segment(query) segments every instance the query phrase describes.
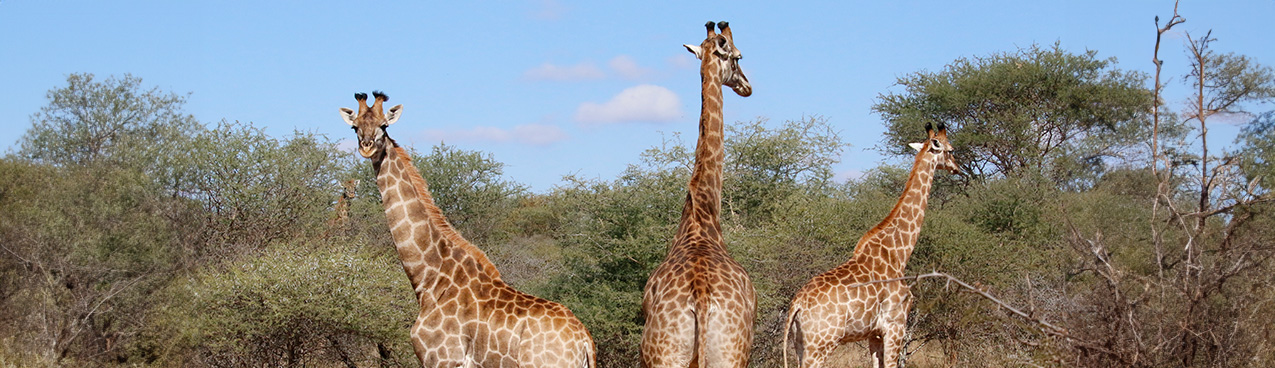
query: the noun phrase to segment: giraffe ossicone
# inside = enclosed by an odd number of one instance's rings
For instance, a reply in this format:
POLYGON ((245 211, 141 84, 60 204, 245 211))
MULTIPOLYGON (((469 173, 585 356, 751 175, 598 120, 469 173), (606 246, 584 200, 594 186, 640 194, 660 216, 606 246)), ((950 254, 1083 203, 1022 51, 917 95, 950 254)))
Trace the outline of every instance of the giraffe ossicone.
POLYGON ((359 154, 371 159, 390 231, 399 257, 420 305, 419 313, 410 331, 411 343, 420 362, 426 367, 548 367, 575 368, 596 366, 595 348, 588 330, 565 306, 520 292, 503 282, 499 272, 482 251, 467 241, 451 226, 435 203, 426 183, 417 170, 407 152, 386 134, 386 128, 401 117, 402 104, 383 111, 383 103, 389 99, 383 92, 373 92, 374 103, 369 107, 366 94, 355 94, 360 110, 340 109, 341 116, 354 129, 359 141, 359 154))
POLYGON ((911 172, 900 199, 885 219, 862 236, 848 261, 811 279, 794 295, 785 325, 782 350, 785 368, 788 363, 788 343, 791 332, 800 367, 809 368, 820 367, 835 348, 849 342, 867 340, 876 367, 885 368, 896 367, 911 303, 910 289, 903 281, 871 282, 904 277, 904 269, 918 239, 935 170, 961 173, 953 156, 945 126, 941 123, 938 130, 927 124, 925 142, 909 144, 918 151, 911 172))
POLYGON ((752 88, 737 62, 743 56, 734 44, 732 32, 727 23, 707 22, 707 38, 699 46, 685 45, 701 62, 702 105, 694 165, 680 222, 664 261, 652 274, 645 285, 642 309, 645 319, 641 348, 642 367, 745 367, 749 363, 755 314, 755 291, 746 272, 727 252, 722 236, 720 221, 723 160, 725 156, 723 142, 722 86, 728 86, 743 98, 752 94, 752 88), (714 31, 714 26, 720 27, 721 34, 714 31))

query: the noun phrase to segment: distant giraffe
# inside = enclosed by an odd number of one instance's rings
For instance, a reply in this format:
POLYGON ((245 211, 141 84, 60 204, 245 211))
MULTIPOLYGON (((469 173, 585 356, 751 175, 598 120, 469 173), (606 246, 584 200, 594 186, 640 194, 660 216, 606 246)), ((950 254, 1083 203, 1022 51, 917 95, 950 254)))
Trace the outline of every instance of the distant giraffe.
POLYGON ((732 33, 727 22, 716 23, 722 34, 714 33, 714 22, 706 25, 707 37, 699 46, 683 45, 701 60, 702 106, 695 162, 679 226, 665 260, 652 274, 645 287, 642 309, 645 317, 641 354, 643 367, 744 367, 749 363, 755 313, 755 291, 745 270, 728 255, 722 236, 720 224, 723 152, 722 84, 731 87, 739 96, 751 96, 751 86, 737 63, 743 55, 734 47, 732 33))
POLYGON ((401 116, 402 105, 396 105, 383 114, 382 105, 389 97, 374 91, 375 103, 369 108, 366 94, 356 94, 359 112, 341 107, 342 118, 354 128, 359 140, 358 152, 364 157, 371 159, 390 230, 403 266, 420 304, 419 314, 410 331, 412 345, 422 365, 428 367, 595 367, 595 351, 591 336, 582 323, 564 306, 517 291, 503 282, 498 271, 481 250, 464 239, 449 223, 436 205, 423 179, 406 151, 387 135, 386 128, 401 116))
POLYGON ((934 173, 938 169, 959 173, 946 132, 945 124, 939 123, 937 132, 927 123, 927 142, 909 144, 918 151, 913 168, 900 199, 884 220, 866 233, 859 241, 849 261, 811 279, 793 298, 784 334, 784 363, 786 368, 789 329, 794 332, 795 347, 801 368, 820 367, 829 353, 841 344, 867 339, 877 367, 895 367, 911 303, 909 287, 901 281, 861 284, 876 280, 886 280, 902 277, 922 225, 934 173))
POLYGON ((344 229, 348 221, 348 212, 350 203, 356 196, 356 189, 360 181, 357 179, 351 179, 342 183, 343 190, 334 207, 334 212, 333 217, 328 220, 323 236, 325 239, 339 230, 344 229))

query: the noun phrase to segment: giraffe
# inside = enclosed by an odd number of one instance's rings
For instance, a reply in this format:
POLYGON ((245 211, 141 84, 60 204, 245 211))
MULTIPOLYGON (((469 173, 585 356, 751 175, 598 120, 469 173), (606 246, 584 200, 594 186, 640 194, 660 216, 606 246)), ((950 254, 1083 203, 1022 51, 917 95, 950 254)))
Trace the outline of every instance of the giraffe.
POLYGON ((952 155, 953 148, 948 141, 945 124, 939 123, 937 130, 926 124, 927 143, 911 143, 911 147, 918 151, 913 168, 900 199, 885 219, 862 236, 848 261, 811 279, 797 292, 792 301, 783 337, 784 363, 786 368, 789 329, 795 333, 794 344, 801 367, 819 367, 830 352, 841 344, 867 339, 877 367, 895 367, 905 328, 907 315, 911 303, 909 287, 901 281, 861 284, 875 280, 887 280, 904 276, 904 269, 913 250, 922 224, 934 173, 938 169, 961 173, 952 155))
POLYGON ((334 207, 334 215, 327 221, 322 238, 328 238, 339 230, 344 229, 348 222, 348 212, 350 203, 356 196, 356 189, 360 182, 357 178, 342 182, 343 190, 334 207))
POLYGON ((645 320, 641 349, 643 367, 745 367, 749 362, 755 313, 755 292, 748 275, 738 263, 729 256, 722 238, 720 224, 723 150, 722 84, 731 87, 739 96, 751 96, 751 86, 737 63, 742 54, 734 47, 732 33, 727 22, 716 23, 721 34, 714 33, 714 22, 705 24, 708 36, 699 46, 683 45, 701 60, 702 108, 694 166, 680 222, 665 260, 651 275, 645 287, 642 308, 645 320))
POLYGON ((596 367, 594 344, 584 325, 563 305, 519 292, 502 281, 500 274, 482 251, 463 238, 449 223, 436 205, 423 179, 406 151, 387 135, 386 128, 401 118, 402 104, 383 112, 382 105, 389 98, 381 92, 373 92, 376 101, 369 108, 366 93, 355 94, 360 110, 340 109, 343 119, 354 128, 359 141, 358 150, 363 157, 371 159, 389 226, 399 257, 420 305, 419 314, 410 330, 411 342, 422 365, 426 367, 596 367))

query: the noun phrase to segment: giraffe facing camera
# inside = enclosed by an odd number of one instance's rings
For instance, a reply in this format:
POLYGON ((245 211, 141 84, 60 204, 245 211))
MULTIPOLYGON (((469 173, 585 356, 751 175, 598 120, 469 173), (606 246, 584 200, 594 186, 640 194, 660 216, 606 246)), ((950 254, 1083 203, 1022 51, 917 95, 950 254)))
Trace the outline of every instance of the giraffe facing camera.
POLYGON ((359 152, 363 157, 371 159, 387 220, 396 249, 420 307, 417 317, 410 330, 411 343, 423 367, 542 367, 575 368, 596 366, 595 348, 591 336, 583 324, 563 305, 520 292, 504 282, 499 272, 482 251, 461 236, 451 225, 437 206, 425 180, 419 173, 407 151, 386 134, 385 128, 401 118, 402 104, 383 111, 382 106, 389 96, 373 91, 374 104, 368 107, 366 93, 355 94, 360 110, 340 108, 343 119, 353 127, 359 140, 359 152))

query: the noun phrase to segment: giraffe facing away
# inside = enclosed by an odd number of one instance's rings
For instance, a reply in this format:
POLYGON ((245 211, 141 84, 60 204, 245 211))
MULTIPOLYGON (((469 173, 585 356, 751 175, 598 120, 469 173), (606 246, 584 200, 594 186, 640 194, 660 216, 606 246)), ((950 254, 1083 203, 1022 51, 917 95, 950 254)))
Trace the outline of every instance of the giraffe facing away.
POLYGON ((734 47, 732 33, 727 22, 717 23, 720 34, 714 32, 714 22, 706 25, 707 37, 699 46, 683 45, 701 60, 702 108, 694 165, 680 223, 665 260, 652 274, 645 287, 642 308, 645 318, 641 349, 643 367, 745 367, 749 362, 755 313, 755 291, 748 276, 740 265, 728 255, 722 236, 720 221, 722 178, 724 154, 723 141, 722 85, 730 86, 741 97, 751 96, 751 86, 737 63, 743 55, 734 47))
POLYGON ((449 223, 436 205, 423 179, 406 151, 387 135, 386 128, 401 117, 402 104, 383 112, 382 105, 389 97, 374 91, 375 103, 368 107, 366 94, 355 94, 360 110, 340 109, 342 118, 355 129, 359 141, 358 150, 363 157, 371 159, 387 220, 398 253, 420 306, 419 314, 410 331, 411 343, 423 367, 595 367, 595 351, 591 336, 582 323, 563 305, 519 292, 503 282, 499 273, 482 251, 463 238, 449 223))
POLYGON ((883 221, 862 236, 848 261, 808 281, 793 298, 783 337, 784 363, 787 367, 787 348, 790 329, 801 368, 821 367, 828 354, 840 345, 866 339, 877 367, 895 367, 906 326, 907 314, 911 304, 909 287, 901 281, 861 284, 867 282, 903 277, 905 268, 919 235, 935 170, 940 169, 955 173, 961 172, 953 156, 944 123, 939 123, 937 131, 927 124, 927 142, 909 144, 918 151, 915 162, 900 199, 883 221))

